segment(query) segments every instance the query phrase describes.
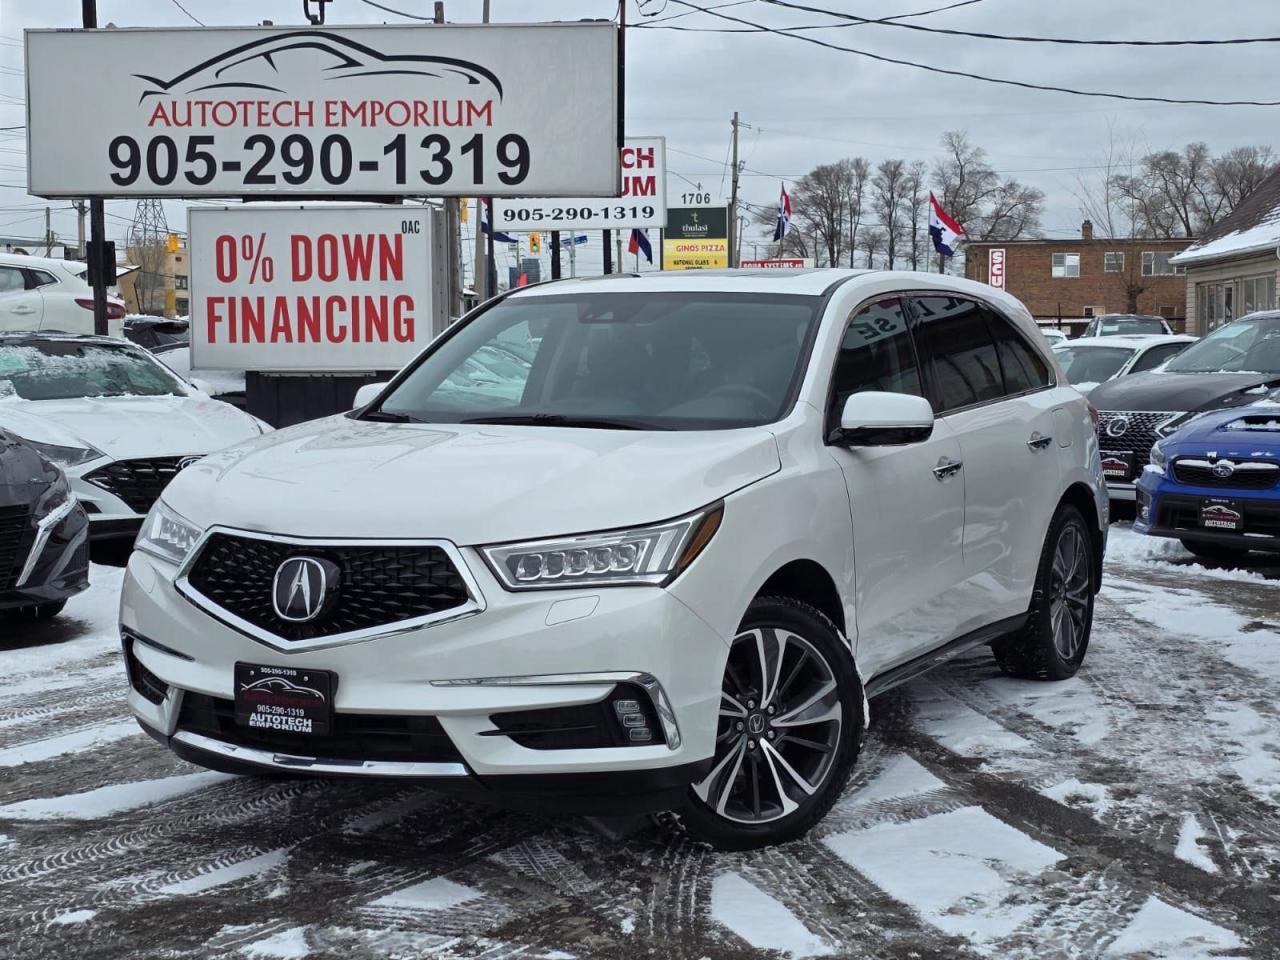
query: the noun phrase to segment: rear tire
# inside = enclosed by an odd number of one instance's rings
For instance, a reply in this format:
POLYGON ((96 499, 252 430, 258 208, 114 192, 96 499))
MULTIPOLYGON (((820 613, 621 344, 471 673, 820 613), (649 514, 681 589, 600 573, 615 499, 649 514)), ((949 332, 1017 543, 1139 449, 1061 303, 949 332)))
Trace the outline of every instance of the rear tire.
POLYGON ((1042 550, 1027 624, 1022 630, 993 642, 992 651, 1001 670, 1010 676, 1048 680, 1063 680, 1075 675, 1083 661, 1090 639, 1097 576, 1090 529, 1078 508, 1065 504, 1055 516, 1042 550))
POLYGON ((1245 549, 1226 546, 1186 539, 1181 539, 1181 545, 1198 558, 1222 562, 1239 562, 1249 552, 1245 549))
POLYGON ((722 850, 749 850, 798 839, 826 815, 846 784, 860 747, 864 724, 864 693, 848 647, 831 620, 811 605, 786 597, 761 597, 752 602, 732 644, 724 676, 713 766, 706 779, 691 787, 681 817, 689 834, 722 850))

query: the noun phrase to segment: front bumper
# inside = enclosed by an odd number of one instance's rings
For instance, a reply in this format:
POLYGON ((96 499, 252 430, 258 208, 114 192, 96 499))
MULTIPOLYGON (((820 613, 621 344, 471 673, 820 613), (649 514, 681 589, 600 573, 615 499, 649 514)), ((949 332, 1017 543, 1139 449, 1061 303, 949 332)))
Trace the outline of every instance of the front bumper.
POLYGON ((54 513, 38 522, 30 537, 30 543, 13 578, 13 586, 7 590, 0 590, 0 610, 37 606, 66 600, 88 588, 88 547, 89 524, 84 510, 72 501, 69 508, 54 513))
POLYGON ((1136 489, 1137 506, 1134 528, 1139 533, 1238 549, 1280 553, 1280 498, 1262 498, 1248 495, 1255 491, 1207 490, 1188 486, 1147 474, 1139 482, 1136 489), (1243 511, 1244 525, 1241 531, 1224 531, 1205 528, 1199 524, 1200 509, 1204 501, 1211 500, 1235 500, 1243 511))
POLYGON ((132 686, 128 704, 145 728, 181 754, 210 766, 258 768, 297 774, 441 778, 519 794, 538 782, 540 792, 584 778, 601 780, 608 794, 630 779, 667 789, 672 778, 681 786, 698 779, 712 755, 728 643, 670 592, 653 586, 510 593, 502 589, 472 550, 461 554, 485 600, 482 612, 416 629, 318 649, 277 650, 211 617, 175 589, 175 568, 136 550, 130 560, 122 595, 121 628, 147 640, 129 645, 137 662, 162 685, 163 699, 155 704, 132 686), (323 755, 323 750, 263 750, 229 736, 182 729, 184 697, 232 699, 235 662, 331 670, 339 677, 333 706, 338 715, 433 718, 456 750, 456 758, 426 765, 323 755), (513 712, 601 704, 621 683, 644 692, 662 729, 661 741, 648 744, 565 749, 534 749, 504 734, 492 717, 513 712))

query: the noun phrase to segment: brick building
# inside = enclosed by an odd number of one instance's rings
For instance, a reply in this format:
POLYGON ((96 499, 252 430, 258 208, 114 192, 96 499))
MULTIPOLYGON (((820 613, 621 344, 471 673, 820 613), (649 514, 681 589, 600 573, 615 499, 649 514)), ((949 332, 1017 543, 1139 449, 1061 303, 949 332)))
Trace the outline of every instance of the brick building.
POLYGON ((1023 302, 1039 322, 1064 325, 1083 324, 1091 317, 1107 313, 1139 313, 1164 316, 1177 331, 1185 326, 1187 295, 1183 270, 1169 260, 1192 244, 1194 239, 1095 239, 1091 222, 1083 222, 1080 239, 1041 239, 965 243, 965 274, 967 278, 990 283, 992 262, 1003 257, 1005 289, 1023 302))

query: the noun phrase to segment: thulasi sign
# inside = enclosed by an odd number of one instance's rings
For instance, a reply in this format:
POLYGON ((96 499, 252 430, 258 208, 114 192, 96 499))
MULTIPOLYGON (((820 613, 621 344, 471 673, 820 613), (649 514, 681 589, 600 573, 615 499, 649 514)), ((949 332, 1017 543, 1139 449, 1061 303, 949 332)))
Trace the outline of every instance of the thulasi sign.
POLYGON ((274 208, 250 207, 192 208, 189 212, 191 260, 191 331, 193 367, 271 371, 322 371, 395 369, 410 359, 444 327, 445 307, 441 299, 443 260, 433 248, 437 241, 430 211, 422 207, 366 206, 274 208))
POLYGON ((614 198, 586 197, 556 200, 540 199, 512 199, 495 202, 494 218, 500 229, 507 232, 570 230, 619 229, 663 227, 667 217, 666 194, 665 137, 628 138, 620 152, 621 189, 614 198))
POLYGON ((617 130, 617 27, 607 23, 306 28, 220 28, 165 30, 26 31, 29 192, 39 196, 460 195, 615 195, 619 192, 617 130), (579 82, 565 85, 549 64, 572 63, 579 82))

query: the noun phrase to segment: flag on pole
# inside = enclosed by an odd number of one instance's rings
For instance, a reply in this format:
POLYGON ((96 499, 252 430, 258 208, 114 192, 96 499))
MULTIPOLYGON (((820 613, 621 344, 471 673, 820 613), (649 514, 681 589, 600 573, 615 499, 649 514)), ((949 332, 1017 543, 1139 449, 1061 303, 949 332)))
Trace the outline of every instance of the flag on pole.
MULTIPOLYGON (((478 200, 480 223, 481 232, 487 236, 490 232, 490 226, 488 216, 490 205, 482 200, 478 200)), ((501 231, 493 232, 493 240, 497 243, 518 243, 517 238, 507 233, 501 231)))
POLYGON ((962 226, 946 213, 931 191, 930 196, 931 209, 930 213, 929 232, 937 252, 946 257, 952 257, 961 241, 965 239, 965 232, 962 226))
POLYGON ((653 264, 653 255, 651 243, 647 235, 647 230, 632 228, 627 251, 633 255, 643 254, 648 263, 653 264))
POLYGON ((792 212, 790 199, 783 183, 778 206, 778 215, 773 238, 775 242, 782 240, 789 231, 792 212))

